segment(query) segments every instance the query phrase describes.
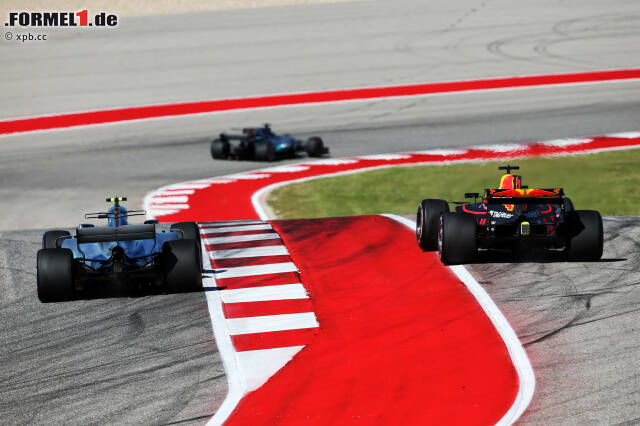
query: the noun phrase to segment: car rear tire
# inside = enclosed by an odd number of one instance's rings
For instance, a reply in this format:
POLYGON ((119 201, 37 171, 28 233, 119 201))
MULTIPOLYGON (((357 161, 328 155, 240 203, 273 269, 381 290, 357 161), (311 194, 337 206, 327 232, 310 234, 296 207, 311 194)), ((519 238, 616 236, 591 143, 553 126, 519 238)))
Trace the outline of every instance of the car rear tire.
POLYGON ((563 201, 563 205, 565 213, 568 213, 574 211, 574 206, 571 199, 567 197, 564 197, 562 201, 563 201))
POLYGON ((449 205, 445 200, 435 199, 426 199, 421 201, 417 212, 416 225, 416 236, 419 247, 424 251, 434 251, 438 250, 438 235, 440 223, 440 215, 445 212, 449 212, 449 205))
POLYGON ((230 145, 228 141, 219 139, 214 139, 211 143, 211 154, 212 158, 217 159, 227 159, 230 155, 230 145))
POLYGON ((267 142, 259 142, 254 144, 254 151, 255 159, 259 161, 274 161, 276 157, 275 148, 271 143, 267 142))
POLYGON ((198 226, 195 222, 178 222, 180 223, 175 223, 171 225, 170 230, 179 230, 178 235, 183 239, 190 239, 195 240, 200 244, 200 230, 198 226))
POLYGON ((200 230, 198 226, 195 222, 181 222, 179 223, 175 223, 171 225, 171 230, 179 230, 183 232, 176 232, 182 239, 188 239, 196 241, 198 248, 199 259, 201 264, 202 257, 201 254, 201 241, 200 230))
POLYGON ((46 231, 43 235, 42 249, 59 248, 61 245, 57 245, 62 241, 57 239, 64 236, 68 236, 72 235, 67 231, 63 230, 52 230, 46 231))
POLYGON ((71 250, 62 248, 46 248, 38 251, 37 256, 37 291, 39 300, 44 303, 69 301, 74 299, 73 267, 73 255, 71 250))
POLYGON ((599 212, 591 210, 575 210, 569 214, 567 219, 569 226, 569 233, 566 252, 568 261, 596 261, 601 258, 603 251, 603 227, 602 218, 599 212))
POLYGON ((200 256, 200 248, 195 240, 189 239, 182 239, 170 241, 164 243, 161 257, 166 288, 171 293, 194 291, 200 290, 202 286, 202 280, 200 256))
POLYGON ((477 227, 475 219, 468 215, 451 212, 444 212, 440 217, 440 227, 438 237, 438 248, 441 261, 446 265, 469 263, 475 260, 477 253, 477 227))
POLYGON ((319 157, 323 155, 325 151, 324 146, 323 140, 319 137, 312 137, 307 140, 305 145, 305 149, 309 157, 319 157))

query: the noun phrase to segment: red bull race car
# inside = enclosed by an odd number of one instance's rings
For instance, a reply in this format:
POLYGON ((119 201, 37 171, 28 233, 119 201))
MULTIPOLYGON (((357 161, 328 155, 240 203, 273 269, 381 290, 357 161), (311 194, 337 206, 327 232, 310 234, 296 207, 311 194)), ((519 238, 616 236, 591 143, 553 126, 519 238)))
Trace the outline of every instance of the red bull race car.
POLYGON ((37 295, 42 303, 68 301, 92 294, 106 286, 124 290, 135 288, 155 289, 171 293, 201 290, 202 275, 200 237, 198 225, 192 222, 184 222, 164 225, 155 220, 148 220, 143 224, 128 224, 128 217, 146 214, 143 210, 128 210, 119 203, 126 200, 125 196, 106 199, 114 205, 106 212, 85 214, 86 219, 108 219, 107 226, 96 227, 92 224, 82 224, 76 228, 74 237, 67 230, 49 230, 44 233, 42 247, 37 254, 37 295))
POLYGON ((418 245, 425 251, 438 251, 441 261, 446 264, 472 263, 477 257, 479 250, 509 250, 513 252, 521 249, 534 247, 562 252, 564 258, 571 261, 595 261, 601 258, 603 250, 603 225, 600 213, 593 210, 575 210, 572 201, 566 197, 562 188, 532 189, 522 185, 522 177, 511 173, 520 167, 507 165, 498 168, 506 171, 497 189, 486 189, 480 202, 480 193, 466 193, 464 198, 472 198, 474 202, 451 202, 456 205, 454 211, 450 211, 449 202, 439 199, 425 199, 420 203, 417 214, 416 231, 418 245))

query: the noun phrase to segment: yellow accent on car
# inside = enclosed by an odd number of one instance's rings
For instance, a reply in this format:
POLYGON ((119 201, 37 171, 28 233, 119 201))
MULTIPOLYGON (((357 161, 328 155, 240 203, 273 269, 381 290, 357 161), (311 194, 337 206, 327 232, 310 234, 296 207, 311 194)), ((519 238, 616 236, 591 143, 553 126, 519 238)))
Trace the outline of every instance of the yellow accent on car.
POLYGON ((521 223, 520 228, 520 234, 523 235, 530 235, 530 223, 526 221, 525 221, 521 223))

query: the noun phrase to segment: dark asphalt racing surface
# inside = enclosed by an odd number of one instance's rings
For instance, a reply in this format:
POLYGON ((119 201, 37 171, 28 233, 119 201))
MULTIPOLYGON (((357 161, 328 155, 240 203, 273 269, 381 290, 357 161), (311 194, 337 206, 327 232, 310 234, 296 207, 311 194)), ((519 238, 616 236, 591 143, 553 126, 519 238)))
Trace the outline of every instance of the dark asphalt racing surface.
POLYGON ((203 423, 214 414, 226 394, 224 369, 213 338, 208 312, 201 293, 180 294, 131 298, 102 299, 43 305, 37 299, 35 284, 35 255, 41 244, 42 233, 38 231, 13 231, 2 233, 0 251, 0 281, 2 324, 0 339, 0 424, 142 424, 203 423))
MULTIPOLYGON (((217 132, 270 122, 276 132, 289 132, 302 138, 320 134, 335 157, 416 150, 531 141, 640 130, 640 82, 628 82, 265 110, 167 119, 0 137, 0 321, 0 417, 2 424, 140 424, 205 423, 226 396, 226 380, 212 334, 205 298, 201 293, 95 300, 43 306, 35 297, 35 255, 44 228, 76 226, 85 212, 102 210, 104 196, 129 195, 129 207, 138 208, 145 193, 165 184, 266 167, 256 162, 213 162, 207 144, 217 132)), ((545 1, 518 7, 509 1, 477 2, 466 0, 453 6, 446 2, 360 2, 303 7, 135 18, 110 33, 62 33, 56 44, 24 46, 0 44, 1 118, 131 105, 295 91, 530 74, 640 67, 640 12, 635 2, 545 1)), ((496 263, 471 265, 470 270, 492 296, 522 340, 536 371, 537 385, 534 400, 521 422, 527 424, 636 423, 640 417, 637 349, 640 345, 637 323, 640 219, 615 217, 605 219, 606 242, 603 261, 595 263, 496 263)))

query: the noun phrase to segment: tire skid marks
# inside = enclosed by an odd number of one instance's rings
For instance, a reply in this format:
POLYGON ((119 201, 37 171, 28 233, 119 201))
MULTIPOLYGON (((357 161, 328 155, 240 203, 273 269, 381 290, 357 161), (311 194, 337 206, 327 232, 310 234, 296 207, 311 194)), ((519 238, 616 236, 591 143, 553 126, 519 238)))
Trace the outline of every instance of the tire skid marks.
MULTIPOLYGON (((640 145, 640 131, 629 131, 602 136, 559 139, 528 143, 518 143, 477 146, 464 149, 453 149, 418 151, 414 152, 370 155, 350 158, 327 158, 266 168, 251 172, 239 173, 213 178, 173 184, 147 194, 144 201, 144 207, 150 217, 157 217, 174 215, 198 205, 199 201, 191 199, 219 184, 235 183, 247 187, 240 191, 252 193, 261 188, 282 182, 324 174, 352 172, 372 168, 402 165, 437 164, 514 158, 518 157, 567 155, 633 148, 640 145)), ((221 229, 227 227, 256 226, 265 226, 266 224, 253 221, 232 221, 225 224, 216 221, 202 227, 206 230, 212 229, 219 233, 228 232, 221 229)), ((219 188, 219 195, 225 198, 233 198, 238 190, 237 185, 231 185, 228 189, 232 193, 226 194, 227 189, 219 188)))
POLYGON ((289 252, 278 234, 269 223, 261 220, 236 221, 199 223, 204 244, 213 269, 212 273, 220 296, 226 331, 231 340, 241 372, 246 380, 249 392, 259 387, 294 357, 316 335, 319 325, 309 295, 300 280, 298 269, 289 256, 289 252), (231 261, 234 266, 226 267, 231 261), (273 258, 280 260, 274 263, 273 258))

